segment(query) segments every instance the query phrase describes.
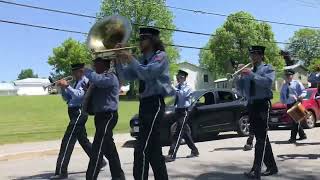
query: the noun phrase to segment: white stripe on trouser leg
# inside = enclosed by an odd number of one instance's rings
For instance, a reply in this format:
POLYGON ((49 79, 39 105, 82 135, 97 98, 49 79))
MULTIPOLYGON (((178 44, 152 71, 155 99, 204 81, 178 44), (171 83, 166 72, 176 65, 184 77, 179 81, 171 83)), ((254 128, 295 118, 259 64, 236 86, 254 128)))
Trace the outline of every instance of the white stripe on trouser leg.
POLYGON ((270 109, 271 104, 268 100, 268 108, 267 112, 266 127, 267 125, 266 130, 265 139, 264 144, 262 158, 260 164, 260 172, 261 172, 263 160, 264 160, 266 145, 267 138, 268 134, 268 127, 269 129, 268 125, 270 109))
POLYGON ((181 134, 184 127, 185 122, 186 120, 187 114, 187 110, 185 110, 185 114, 183 122, 179 132, 178 139, 177 139, 175 147, 172 155, 174 155, 176 151, 176 149, 178 145, 178 144, 180 141, 181 134))
POLYGON ((60 165, 60 169, 59 174, 61 174, 62 169, 62 165, 64 161, 65 157, 69 144, 72 137, 78 121, 80 118, 82 111, 81 113, 81 109, 79 109, 79 116, 78 116, 73 128, 69 138, 67 142, 67 143, 63 157, 60 165))
POLYGON ((147 138, 146 141, 145 145, 143 149, 143 159, 142 174, 142 180, 144 179, 144 175, 145 163, 145 151, 148 145, 148 142, 150 138, 151 134, 153 130, 154 124, 159 112, 160 112, 161 106, 161 102, 159 98, 159 106, 154 118, 152 122, 152 124, 147 138))
POLYGON ((99 162, 99 158, 101 151, 101 150, 104 140, 105 135, 109 124, 113 117, 113 115, 111 112, 111 117, 108 121, 106 125, 104 130, 104 134, 101 141, 99 148, 97 159, 93 173, 92 179, 94 179, 94 176, 99 162))

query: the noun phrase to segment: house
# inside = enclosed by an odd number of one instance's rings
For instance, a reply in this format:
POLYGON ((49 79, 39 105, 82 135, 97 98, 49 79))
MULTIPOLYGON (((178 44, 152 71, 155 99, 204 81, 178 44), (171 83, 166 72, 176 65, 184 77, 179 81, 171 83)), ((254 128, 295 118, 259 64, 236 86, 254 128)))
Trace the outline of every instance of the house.
POLYGON ((17 90, 13 83, 0 83, 0 96, 10 96, 17 95, 17 90))
MULTIPOLYGON (((214 80, 212 74, 209 70, 206 69, 190 63, 188 62, 183 62, 178 64, 180 69, 187 72, 188 74, 187 82, 191 87, 194 90, 204 89, 213 88, 214 83, 213 82, 214 80)), ((176 84, 176 81, 173 83, 176 84)))
POLYGON ((48 79, 38 78, 27 78, 25 79, 13 81, 17 89, 17 94, 20 95, 48 95, 49 93, 48 88, 45 88, 43 87, 50 84, 50 82, 48 79))

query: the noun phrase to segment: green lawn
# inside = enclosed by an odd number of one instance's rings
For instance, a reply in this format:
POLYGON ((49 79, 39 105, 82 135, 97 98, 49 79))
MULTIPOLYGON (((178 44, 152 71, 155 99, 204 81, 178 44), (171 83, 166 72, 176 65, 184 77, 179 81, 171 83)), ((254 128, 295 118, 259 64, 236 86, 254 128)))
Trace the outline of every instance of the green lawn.
MULTIPOLYGON (((62 138, 65 129, 69 120, 67 114, 67 109, 66 105, 60 96, 2 96, 0 99, 0 144, 47 140, 58 139, 62 138)), ((120 100, 119 117, 118 123, 115 129, 116 132, 128 132, 129 128, 129 121, 132 116, 138 112, 138 101, 132 101, 120 100)), ((87 130, 89 135, 93 135, 94 129, 93 118, 89 117, 87 124, 87 130)))
MULTIPOLYGON (((62 138, 65 129, 69 120, 67 114, 67 109, 66 105, 60 96, 0 96, 0 144, 47 140, 58 139, 62 138)), ((129 121, 133 115, 138 112, 138 101, 122 100, 121 99, 119 107, 119 120, 114 132, 129 132, 129 121)), ((88 134, 92 136, 94 132, 94 126, 92 117, 90 117, 86 125, 87 127, 88 134)), ((274 91, 274 97, 273 102, 279 101, 279 93, 274 91)), ((168 103, 174 100, 171 97, 165 100, 168 103)))
POLYGON ((273 94, 273 98, 272 103, 279 102, 280 100, 280 93, 276 91, 274 91, 273 94))

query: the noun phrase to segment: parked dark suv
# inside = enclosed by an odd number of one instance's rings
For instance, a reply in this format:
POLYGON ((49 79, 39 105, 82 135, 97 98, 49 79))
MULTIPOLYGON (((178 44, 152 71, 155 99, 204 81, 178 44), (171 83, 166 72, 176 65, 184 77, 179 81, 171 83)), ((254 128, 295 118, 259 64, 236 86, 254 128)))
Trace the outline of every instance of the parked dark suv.
MULTIPOLYGON (((249 124, 248 119, 247 112, 244 99, 236 94, 232 91, 228 89, 214 89, 210 90, 201 90, 193 92, 192 100, 192 104, 188 110, 190 115, 189 122, 192 133, 193 139, 198 140, 209 135, 213 136, 217 135, 221 132, 231 131, 235 131, 241 136, 248 136, 249 124)), ((175 131, 176 124, 174 122, 174 118, 175 113, 173 105, 167 105, 164 118, 160 125, 161 137, 161 142, 167 142, 170 140, 172 132, 175 131)), ((135 115, 130 122, 131 132, 131 136, 137 137, 139 132, 139 122, 138 115, 135 115)))

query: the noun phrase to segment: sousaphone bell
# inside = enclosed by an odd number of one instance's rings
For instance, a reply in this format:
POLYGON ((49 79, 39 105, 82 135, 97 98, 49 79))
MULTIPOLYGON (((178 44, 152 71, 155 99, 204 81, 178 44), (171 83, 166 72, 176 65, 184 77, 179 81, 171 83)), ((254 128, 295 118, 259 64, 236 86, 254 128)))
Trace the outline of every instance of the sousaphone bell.
POLYGON ((136 47, 132 47, 114 48, 119 43, 123 44, 127 42, 131 34, 132 28, 130 21, 126 18, 122 16, 118 15, 114 15, 112 16, 108 16, 103 18, 99 20, 92 26, 87 37, 87 45, 95 57, 101 57, 114 58, 115 56, 114 51, 116 51, 135 48, 136 47))

